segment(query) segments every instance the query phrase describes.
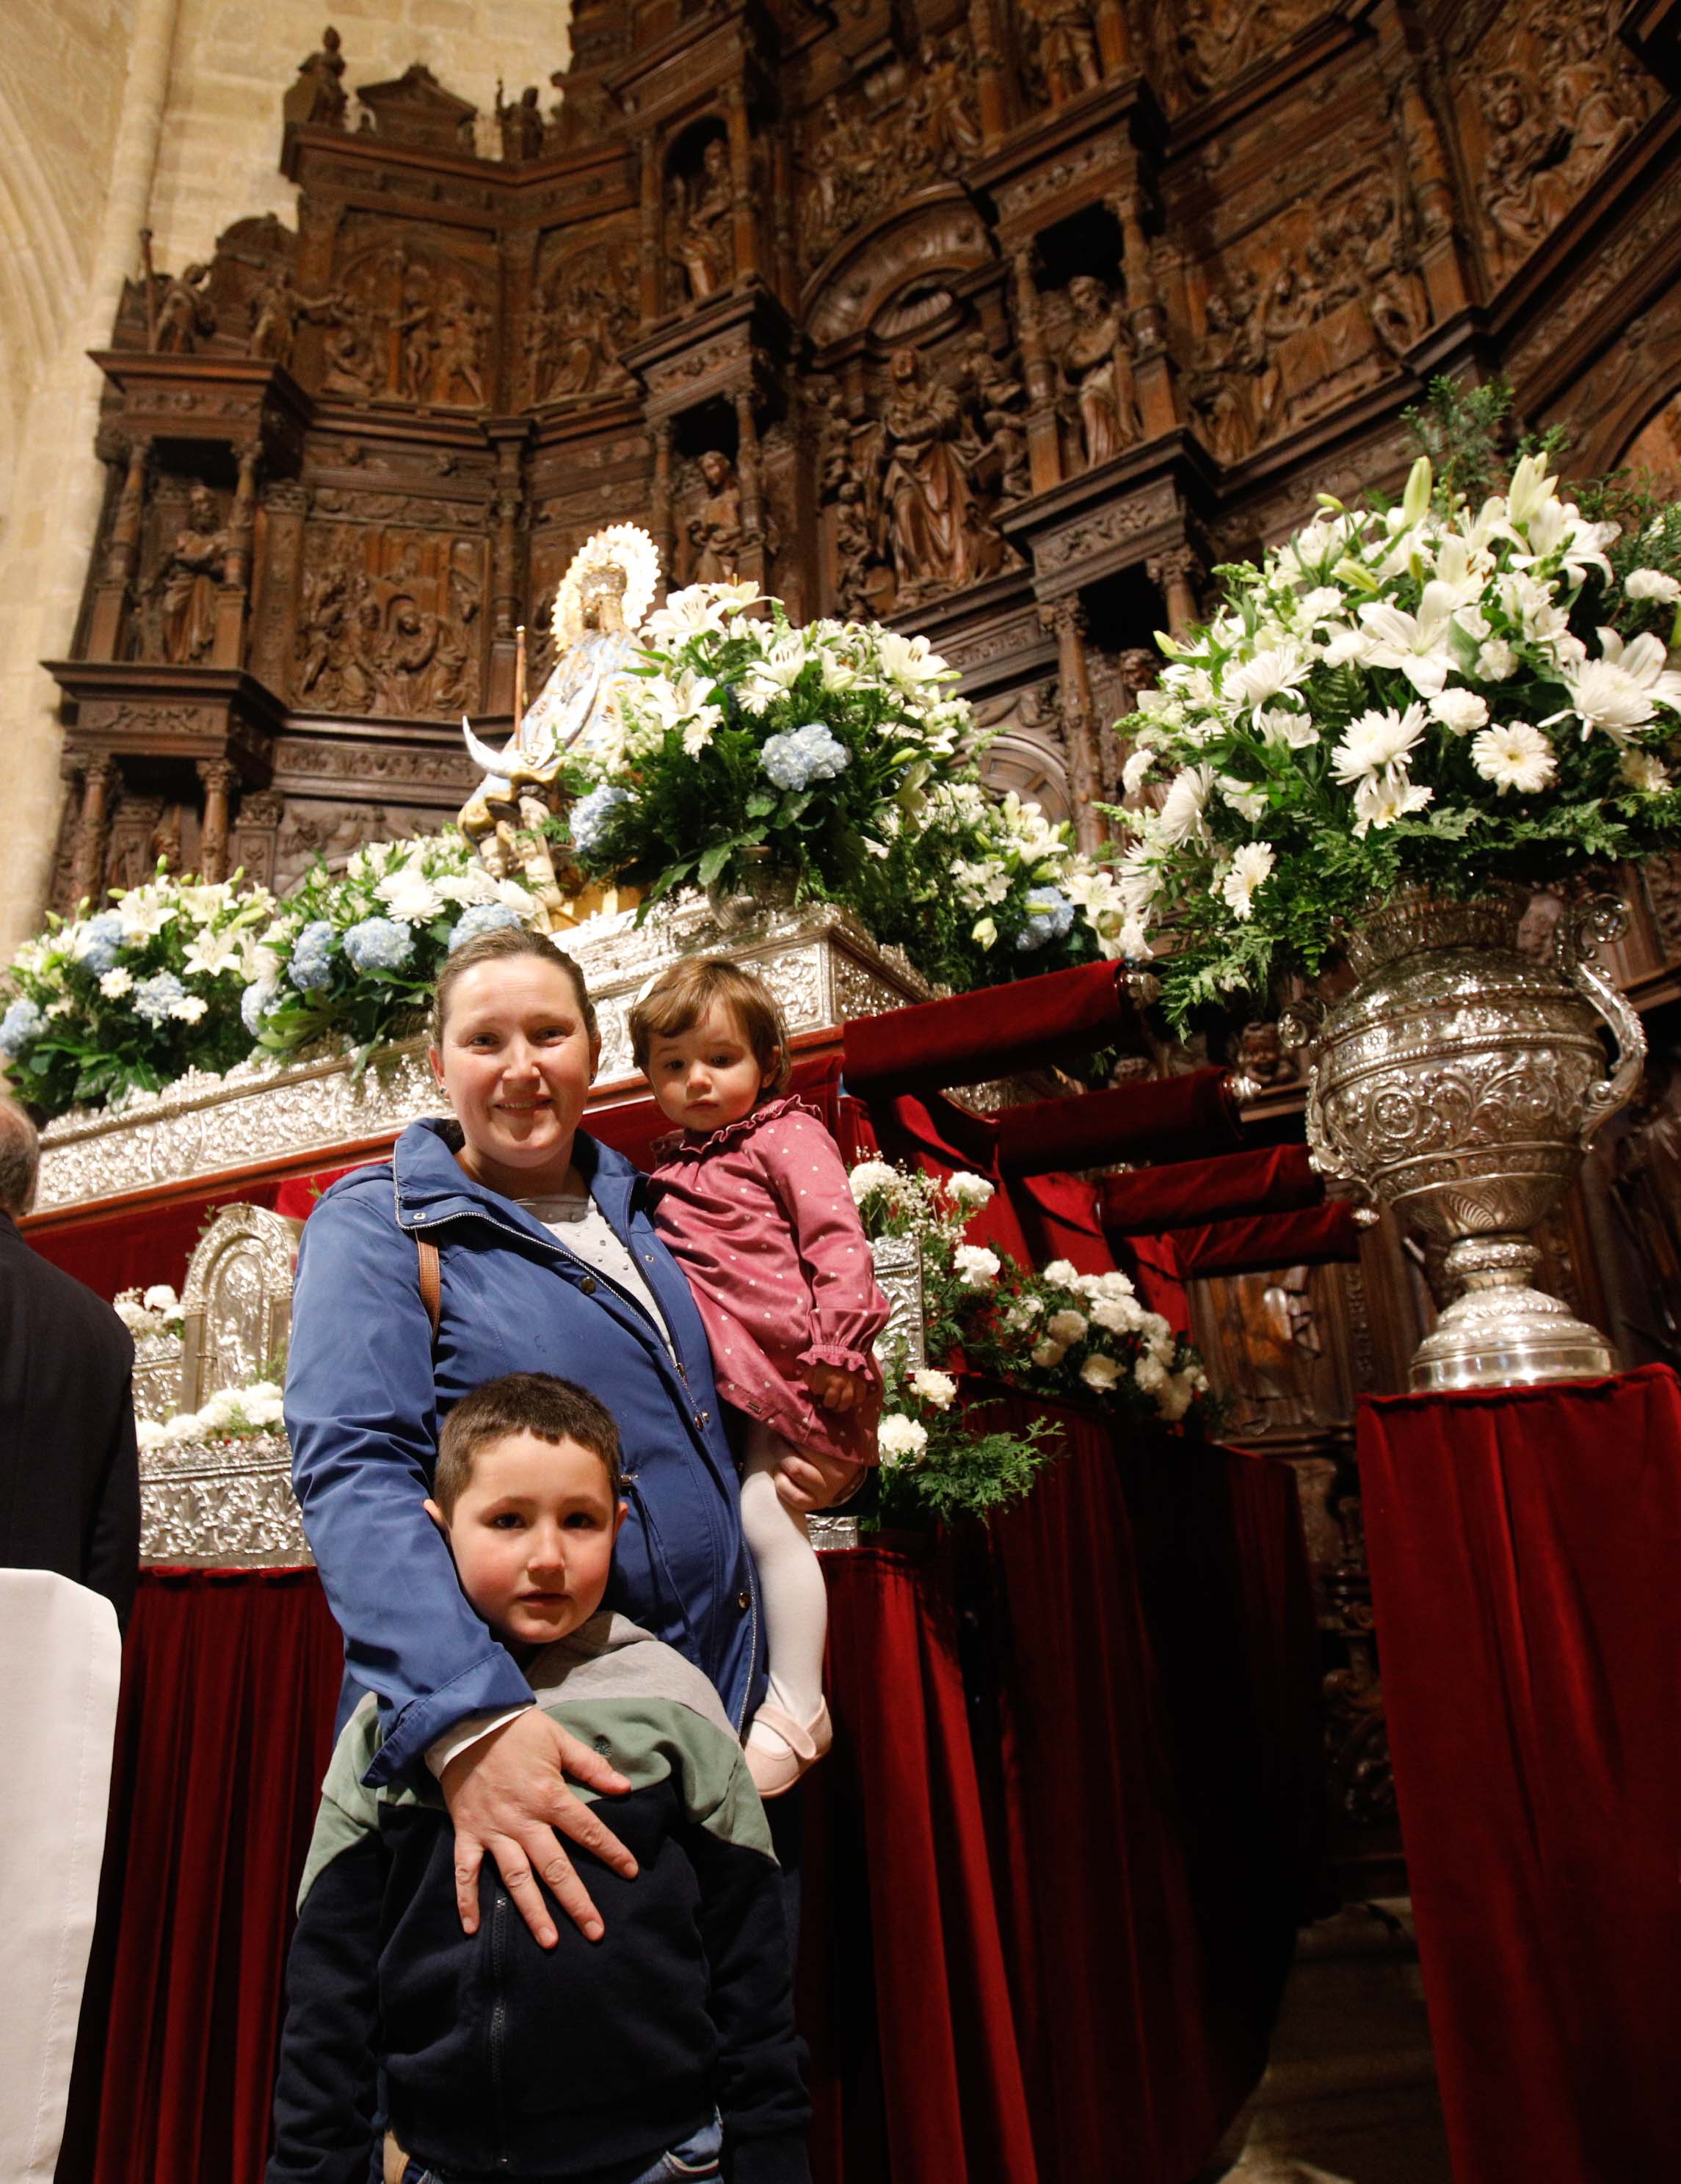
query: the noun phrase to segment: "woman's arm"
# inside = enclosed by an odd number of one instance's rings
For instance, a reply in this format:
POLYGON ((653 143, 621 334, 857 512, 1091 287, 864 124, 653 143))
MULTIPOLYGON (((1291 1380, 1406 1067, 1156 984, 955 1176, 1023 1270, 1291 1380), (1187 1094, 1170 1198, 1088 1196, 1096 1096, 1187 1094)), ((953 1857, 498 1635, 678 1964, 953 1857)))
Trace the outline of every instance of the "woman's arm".
POLYGON ((526 1679, 461 1595, 447 1546, 423 1511, 438 1440, 430 1322, 420 1295, 416 1242, 395 1224, 387 1185, 329 1195, 305 1226, 300 1253, 287 1377, 286 1416, 293 1455, 293 1485, 330 1604, 343 1634, 350 1673, 380 1698, 386 1738, 369 1774, 375 1784, 414 1775, 433 1741, 466 1715, 530 1704, 526 1679))

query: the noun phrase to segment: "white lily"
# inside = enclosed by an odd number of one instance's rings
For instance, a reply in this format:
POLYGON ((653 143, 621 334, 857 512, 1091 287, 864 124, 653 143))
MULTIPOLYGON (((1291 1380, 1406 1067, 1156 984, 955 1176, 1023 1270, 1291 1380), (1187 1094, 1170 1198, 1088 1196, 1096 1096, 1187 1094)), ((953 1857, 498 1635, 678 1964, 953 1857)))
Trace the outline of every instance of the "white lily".
POLYGON ((1360 609, 1360 619, 1375 642, 1369 655, 1370 664, 1400 670, 1423 697, 1433 697, 1442 689, 1453 664, 1449 626, 1455 610, 1466 603, 1453 584, 1433 579, 1424 586, 1416 615, 1383 602, 1369 602, 1360 609))

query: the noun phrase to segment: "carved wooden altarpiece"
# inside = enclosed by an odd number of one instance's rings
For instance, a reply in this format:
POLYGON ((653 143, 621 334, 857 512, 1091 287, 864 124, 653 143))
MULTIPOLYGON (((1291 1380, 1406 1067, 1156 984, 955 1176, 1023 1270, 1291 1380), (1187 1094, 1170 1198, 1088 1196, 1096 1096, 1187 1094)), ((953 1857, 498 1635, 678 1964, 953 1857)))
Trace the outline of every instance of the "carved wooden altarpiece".
MULTIPOLYGON (((805 616, 872 615, 929 633, 997 733, 986 766, 1097 842, 1125 745, 1109 728, 1151 676, 1151 633, 1193 616, 1210 570, 1299 522, 1314 492, 1397 485, 1409 453, 1400 415, 1435 372, 1508 373, 1524 425, 1567 425, 1582 467, 1681 465, 1681 0, 575 0, 570 65, 498 109, 502 158, 475 156, 472 109, 419 64, 349 100, 337 32, 275 94, 282 170, 299 187, 297 220, 239 220, 204 265, 131 287, 100 365, 108 382, 98 446, 110 479, 73 659, 53 666, 66 698, 68 799, 53 884, 59 906, 171 861, 287 883, 312 859, 448 819, 474 783, 453 722, 466 710, 494 742, 511 710, 517 625, 541 632, 561 571, 589 532, 616 521, 647 525, 673 578, 751 577, 805 616)), ((1422 1279, 1387 1238, 1354 1281, 1280 1268, 1198 1301, 1214 1368, 1255 1390, 1245 1434, 1309 1465, 1343 1462, 1352 1395, 1410 1344, 1422 1279)), ((1681 941, 1660 874, 1622 970, 1658 997, 1681 941)), ((1600 1223, 1639 1223, 1655 1166, 1636 1148, 1603 1190, 1600 1223)), ((1585 1213, 1555 1240, 1561 1280, 1594 1281, 1585 1213)), ((1282 1117, 1300 1099, 1268 1027, 1250 1031, 1282 1117)), ((1337 1589, 1348 1553, 1321 1556, 1328 1631, 1349 1635, 1337 1589)), ((1347 1466, 1318 1483, 1325 1544, 1349 1498, 1347 1466)), ((1368 1693, 1356 1666, 1346 1711, 1361 1735, 1368 1693)))

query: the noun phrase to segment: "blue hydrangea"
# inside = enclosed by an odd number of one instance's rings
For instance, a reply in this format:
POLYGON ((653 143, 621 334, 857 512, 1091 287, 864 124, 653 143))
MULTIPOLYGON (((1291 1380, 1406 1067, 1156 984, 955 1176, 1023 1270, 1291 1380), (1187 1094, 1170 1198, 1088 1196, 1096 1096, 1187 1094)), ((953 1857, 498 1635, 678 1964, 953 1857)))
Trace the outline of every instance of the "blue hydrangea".
POLYGON ((257 1037, 265 1017, 272 1012, 279 991, 275 982, 270 979, 260 979, 245 988, 241 1000, 241 1017, 245 1028, 254 1039, 257 1037))
POLYGON ((102 976, 114 967, 122 947, 122 918, 117 911, 104 911, 89 921, 79 936, 75 950, 76 958, 97 976, 102 976))
POLYGON ((321 991, 330 984, 332 978, 332 955, 335 940, 334 928, 329 920, 316 920, 304 927, 293 944, 287 973, 294 987, 305 993, 321 991))
POLYGON ((569 823, 572 846, 582 854, 587 854, 596 847, 606 831, 613 811, 632 800, 630 792, 622 786, 609 783, 597 787, 581 798, 571 811, 569 823))
POLYGON ((837 777, 849 764, 850 753, 822 722, 812 722, 768 738, 761 752, 760 766, 773 783, 786 791, 803 791, 817 780, 837 777))
POLYGON ((1025 903, 1028 921, 1014 942, 1018 950, 1030 951, 1065 936, 1073 926, 1075 908, 1071 900, 1058 888, 1042 885, 1030 890, 1025 903))
POLYGON ((411 930, 406 924, 377 915, 363 920, 348 929, 343 938, 343 953, 354 969, 362 976, 399 971, 408 961, 414 947, 411 930))
POLYGON ((14 1058, 26 1044, 42 1031, 45 1020, 42 1011, 34 1000, 21 996, 12 1002, 0 1022, 0 1053, 14 1058))
POLYGON ((186 988, 173 972, 163 972, 137 983, 131 990, 131 1004, 136 1013, 154 1026, 163 1023, 169 1017, 174 1006, 186 998, 186 988))
POLYGON ((452 929, 447 941, 448 951, 452 954, 461 945, 483 933, 518 925, 521 922, 517 915, 511 907, 500 903, 475 905, 466 909, 452 929))

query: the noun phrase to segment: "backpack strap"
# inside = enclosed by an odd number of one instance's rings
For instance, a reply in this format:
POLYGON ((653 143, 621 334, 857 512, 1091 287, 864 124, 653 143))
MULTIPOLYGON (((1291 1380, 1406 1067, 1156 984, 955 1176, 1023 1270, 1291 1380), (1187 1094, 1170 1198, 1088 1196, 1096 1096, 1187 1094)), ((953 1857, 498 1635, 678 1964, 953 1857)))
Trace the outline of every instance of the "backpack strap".
POLYGON ((441 1323, 441 1268, 439 1253, 436 1245, 425 1238, 416 1237, 420 1294, 430 1323, 433 1341, 436 1346, 441 1323))

